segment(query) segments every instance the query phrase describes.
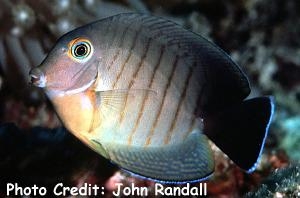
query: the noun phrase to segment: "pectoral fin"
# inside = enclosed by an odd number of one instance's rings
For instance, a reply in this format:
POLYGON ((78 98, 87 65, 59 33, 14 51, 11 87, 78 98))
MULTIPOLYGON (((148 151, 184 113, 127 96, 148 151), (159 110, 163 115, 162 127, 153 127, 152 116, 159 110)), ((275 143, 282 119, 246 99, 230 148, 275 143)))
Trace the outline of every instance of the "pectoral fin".
POLYGON ((133 101, 137 100, 141 97, 145 97, 146 95, 147 94, 152 95, 156 95, 156 92, 150 89, 129 89, 131 90, 126 89, 122 90, 123 89, 120 89, 116 90, 96 91, 96 103, 98 107, 101 107, 102 114, 105 115, 110 112, 120 111, 125 105, 127 101, 133 101))
POLYGON ((207 140, 206 136, 197 132, 192 132, 186 140, 178 144, 171 144, 161 147, 139 147, 123 145, 115 145, 105 144, 106 150, 111 160, 122 168, 140 176, 149 178, 157 181, 171 183, 176 183, 202 180, 208 177, 214 170, 214 162, 212 152, 207 140))

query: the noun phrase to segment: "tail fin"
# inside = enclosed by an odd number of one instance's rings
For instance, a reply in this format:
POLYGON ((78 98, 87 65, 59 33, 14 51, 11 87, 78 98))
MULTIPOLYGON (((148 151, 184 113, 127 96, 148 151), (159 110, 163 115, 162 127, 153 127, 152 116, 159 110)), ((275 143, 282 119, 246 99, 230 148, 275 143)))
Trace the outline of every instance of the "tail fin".
POLYGON ((240 167, 249 173, 254 171, 258 163, 267 135, 274 110, 274 103, 272 97, 260 97, 243 101, 241 104, 234 106, 211 118, 205 119, 205 126, 204 130, 207 136, 233 161, 240 167))

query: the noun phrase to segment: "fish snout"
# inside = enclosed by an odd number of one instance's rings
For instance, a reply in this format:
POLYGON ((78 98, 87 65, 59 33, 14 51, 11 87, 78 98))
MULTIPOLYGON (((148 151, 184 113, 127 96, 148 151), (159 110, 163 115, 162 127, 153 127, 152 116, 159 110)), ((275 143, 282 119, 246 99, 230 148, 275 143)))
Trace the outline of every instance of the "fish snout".
POLYGON ((46 86, 46 79, 44 73, 38 68, 35 68, 31 69, 29 73, 30 77, 30 83, 38 87, 41 87, 42 88, 46 86))

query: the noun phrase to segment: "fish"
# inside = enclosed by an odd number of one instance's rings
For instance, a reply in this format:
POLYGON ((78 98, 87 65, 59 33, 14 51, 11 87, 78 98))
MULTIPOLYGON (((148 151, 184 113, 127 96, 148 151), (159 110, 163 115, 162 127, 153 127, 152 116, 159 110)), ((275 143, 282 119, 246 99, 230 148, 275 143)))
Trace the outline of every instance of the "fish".
POLYGON ((56 43, 43 62, 29 72, 31 84, 43 89, 53 105, 64 126, 87 146, 124 170, 138 176, 160 182, 171 183, 183 183, 207 180, 214 173, 215 163, 211 142, 221 149, 241 169, 249 173, 255 170, 259 162, 267 136, 275 106, 274 97, 264 96, 248 99, 251 90, 248 78, 239 66, 217 45, 169 20, 148 14, 125 13, 116 15, 85 25, 63 35, 56 43))

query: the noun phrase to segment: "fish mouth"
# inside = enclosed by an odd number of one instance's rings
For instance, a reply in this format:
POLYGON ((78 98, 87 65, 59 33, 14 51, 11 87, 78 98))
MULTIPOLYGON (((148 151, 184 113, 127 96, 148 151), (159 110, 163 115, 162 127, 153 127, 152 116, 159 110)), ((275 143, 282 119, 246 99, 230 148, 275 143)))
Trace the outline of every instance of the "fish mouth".
POLYGON ((46 78, 42 71, 40 69, 36 68, 32 69, 29 73, 30 77, 30 84, 31 84, 38 87, 42 88, 46 87, 46 78))

